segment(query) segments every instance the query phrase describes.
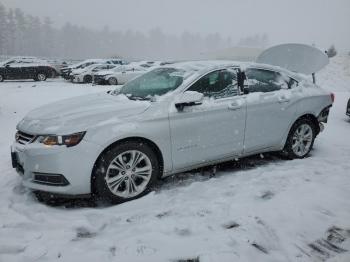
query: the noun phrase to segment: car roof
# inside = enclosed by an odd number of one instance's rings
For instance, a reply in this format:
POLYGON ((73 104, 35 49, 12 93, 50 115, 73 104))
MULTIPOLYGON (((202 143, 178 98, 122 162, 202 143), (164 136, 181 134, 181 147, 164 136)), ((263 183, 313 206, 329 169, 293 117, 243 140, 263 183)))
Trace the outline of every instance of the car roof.
POLYGON ((299 74, 288 70, 281 67, 265 64, 250 62, 245 62, 225 60, 199 60, 197 61, 183 61, 171 63, 162 66, 168 68, 175 68, 177 69, 200 74, 203 74, 210 71, 227 67, 240 67, 243 71, 248 68, 256 68, 268 70, 275 71, 285 74, 297 80, 297 81, 301 81, 306 79, 299 74))

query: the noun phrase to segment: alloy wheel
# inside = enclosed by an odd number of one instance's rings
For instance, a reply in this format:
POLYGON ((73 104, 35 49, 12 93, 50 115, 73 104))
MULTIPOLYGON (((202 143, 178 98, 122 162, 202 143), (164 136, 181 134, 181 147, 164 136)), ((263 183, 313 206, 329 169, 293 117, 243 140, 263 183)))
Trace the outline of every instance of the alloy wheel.
POLYGON ((311 127, 307 124, 301 124, 295 131, 292 138, 292 149, 295 155, 302 157, 308 153, 312 143, 313 139, 313 131, 311 127))
POLYGON ((126 198, 131 198, 136 196, 142 193, 146 189, 149 182, 151 178, 152 172, 152 165, 150 160, 148 156, 142 152, 137 150, 130 150, 119 154, 118 156, 113 159, 108 167, 106 174, 105 179, 106 184, 111 192, 115 195, 119 197, 126 198))
POLYGON ((37 77, 39 81, 45 81, 46 79, 46 75, 41 73, 39 73, 37 77))
POLYGON ((113 77, 109 79, 109 84, 112 85, 117 85, 117 83, 118 83, 116 78, 113 77))

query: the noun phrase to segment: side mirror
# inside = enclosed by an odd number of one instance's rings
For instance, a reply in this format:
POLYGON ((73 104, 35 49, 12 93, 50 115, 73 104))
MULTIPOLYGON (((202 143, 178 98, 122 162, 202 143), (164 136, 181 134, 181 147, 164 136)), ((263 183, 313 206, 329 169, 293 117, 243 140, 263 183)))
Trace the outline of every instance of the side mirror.
POLYGON ((202 104, 202 103, 204 96, 203 94, 195 91, 185 91, 185 92, 181 94, 177 100, 175 102, 175 107, 180 111, 181 111, 187 106, 191 106, 198 105, 202 104))
POLYGON ((6 64, 5 67, 5 68, 9 68, 10 66, 10 64, 6 64))

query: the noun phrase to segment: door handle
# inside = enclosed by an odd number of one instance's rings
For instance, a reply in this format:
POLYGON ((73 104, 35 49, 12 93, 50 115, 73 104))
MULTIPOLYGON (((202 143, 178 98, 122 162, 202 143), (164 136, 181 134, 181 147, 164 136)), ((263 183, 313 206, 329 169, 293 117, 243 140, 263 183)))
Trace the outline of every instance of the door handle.
POLYGON ((290 101, 290 99, 285 97, 279 97, 278 100, 279 103, 286 103, 290 101))
POLYGON ((237 110, 241 108, 242 106, 238 104, 232 103, 234 104, 230 104, 228 107, 229 110, 237 110))

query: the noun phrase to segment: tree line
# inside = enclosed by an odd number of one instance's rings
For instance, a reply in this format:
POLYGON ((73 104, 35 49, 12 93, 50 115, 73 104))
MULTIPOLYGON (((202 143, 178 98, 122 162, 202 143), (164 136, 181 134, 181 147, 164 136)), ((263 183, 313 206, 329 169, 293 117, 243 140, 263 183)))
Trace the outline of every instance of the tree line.
MULTIPOLYGON (((48 17, 41 19, 37 17, 26 14, 19 8, 13 9, 7 9, 0 2, 0 56, 17 56, 22 55, 52 58, 75 59, 102 57, 122 57, 128 59, 184 59, 197 58, 201 54, 236 45, 230 37, 223 37, 218 33, 203 35, 196 33, 184 32, 180 35, 173 35, 163 31, 159 28, 155 28, 146 33, 131 30, 123 31, 113 31, 107 26, 100 30, 93 30, 83 26, 79 26, 68 23, 59 28, 55 27, 52 20, 48 17)), ((256 35, 254 36, 241 39, 237 43, 248 46, 259 46, 266 45, 268 41, 267 35, 256 35)))

